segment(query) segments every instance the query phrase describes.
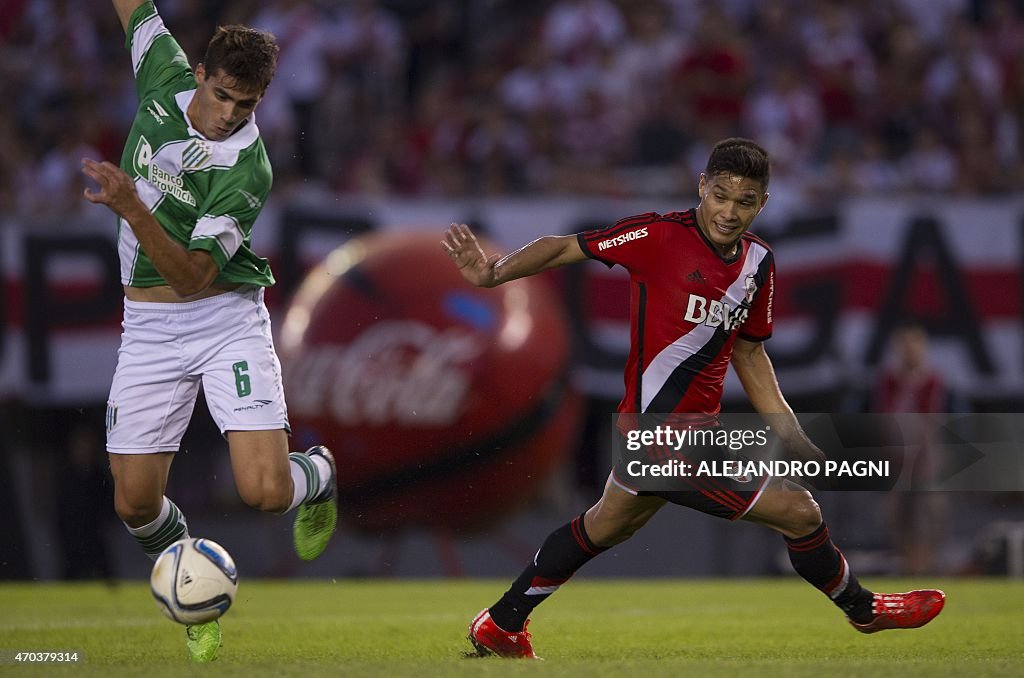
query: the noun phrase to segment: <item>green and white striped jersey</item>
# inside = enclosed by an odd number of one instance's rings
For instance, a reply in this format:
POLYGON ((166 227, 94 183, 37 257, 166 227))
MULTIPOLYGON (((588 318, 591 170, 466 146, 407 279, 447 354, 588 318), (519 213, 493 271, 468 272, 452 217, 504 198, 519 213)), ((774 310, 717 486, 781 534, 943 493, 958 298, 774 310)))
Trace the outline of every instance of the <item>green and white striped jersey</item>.
MULTIPOLYGON (((140 103, 121 158, 121 168, 133 178, 139 196, 170 236, 191 250, 204 250, 210 253, 220 269, 216 282, 274 285, 274 279, 267 260, 256 256, 251 249, 251 229, 272 187, 272 170, 254 116, 224 141, 211 141, 193 128, 185 114, 196 90, 196 82, 183 50, 167 30, 153 3, 147 1, 131 15, 125 45, 130 49, 140 103)), ((147 288, 167 284, 141 248, 128 223, 119 220, 118 241, 122 284, 147 288)))

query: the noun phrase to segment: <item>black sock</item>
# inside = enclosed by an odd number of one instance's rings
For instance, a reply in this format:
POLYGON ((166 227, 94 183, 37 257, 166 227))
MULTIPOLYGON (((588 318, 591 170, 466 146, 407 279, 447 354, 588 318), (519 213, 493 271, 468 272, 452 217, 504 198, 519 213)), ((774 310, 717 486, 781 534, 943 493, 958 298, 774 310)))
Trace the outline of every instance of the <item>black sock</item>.
POLYGON ((831 540, 826 526, 823 522, 815 531, 808 535, 795 539, 785 538, 788 549, 790 560, 796 572, 811 584, 823 592, 854 621, 858 623, 868 623, 873 618, 872 605, 873 596, 872 592, 862 587, 857 579, 850 570, 845 558, 831 540))
POLYGON ((537 553, 532 563, 524 570, 498 602, 490 608, 491 617, 500 628, 509 632, 516 632, 521 630, 532 610, 569 579, 581 567, 592 558, 608 549, 595 546, 586 534, 583 517, 584 513, 569 523, 553 531, 547 538, 537 553))

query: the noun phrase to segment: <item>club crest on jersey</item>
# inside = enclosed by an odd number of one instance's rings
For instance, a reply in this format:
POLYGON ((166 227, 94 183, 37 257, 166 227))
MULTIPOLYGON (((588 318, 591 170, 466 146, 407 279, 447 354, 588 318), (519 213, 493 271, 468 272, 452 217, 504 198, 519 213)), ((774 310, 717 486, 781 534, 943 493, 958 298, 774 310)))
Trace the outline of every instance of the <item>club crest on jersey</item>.
POLYGON ((714 299, 709 300, 704 297, 690 293, 684 320, 698 325, 702 324, 711 327, 717 327, 722 326, 726 331, 730 331, 744 323, 749 315, 749 303, 745 302, 736 307, 732 307, 726 302, 714 299))
POLYGON ((202 140, 194 137, 182 153, 182 170, 193 170, 197 169, 206 163, 211 156, 211 150, 207 144, 202 140))
POLYGON ((747 304, 752 304, 758 289, 754 274, 747 274, 744 284, 745 300, 747 304))
POLYGON ((598 243, 598 251, 603 251, 609 248, 618 246, 642 238, 647 237, 648 233, 648 229, 644 227, 635 230, 629 231, 613 237, 603 240, 598 243))

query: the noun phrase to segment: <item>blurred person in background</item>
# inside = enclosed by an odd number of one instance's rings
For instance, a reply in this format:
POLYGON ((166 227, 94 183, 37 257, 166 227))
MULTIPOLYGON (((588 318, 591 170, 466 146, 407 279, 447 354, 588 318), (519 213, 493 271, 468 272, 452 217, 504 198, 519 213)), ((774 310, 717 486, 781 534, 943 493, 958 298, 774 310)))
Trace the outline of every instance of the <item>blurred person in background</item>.
MULTIPOLYGON (((890 492, 889 517, 895 549, 899 555, 903 575, 913 576, 935 572, 948 522, 948 499, 945 493, 930 490, 930 486, 936 481, 942 460, 938 457, 934 443, 928 437, 929 426, 922 420, 920 429, 905 448, 904 473, 910 473, 909 487, 890 492)), ((882 413, 915 413, 920 415, 946 412, 951 398, 941 373, 931 364, 929 338, 924 328, 917 324, 909 324, 895 330, 890 338, 890 358, 878 375, 871 394, 870 411, 882 413)), ((900 420, 908 425, 918 420, 908 418, 900 420)))
MULTIPOLYGON (((1023 173, 1020 33, 1024 32, 1021 7, 1010 0, 872 0, 858 5, 822 0, 782 2, 660 0, 656 3, 568 0, 551 3, 435 3, 435 9, 366 0, 338 3, 279 0, 262 4, 180 0, 167 8, 188 27, 180 38, 199 51, 205 36, 196 27, 226 16, 276 31, 282 44, 281 82, 268 94, 261 120, 282 185, 313 181, 339 191, 353 187, 350 178, 383 161, 366 157, 391 144, 368 144, 355 131, 405 111, 404 134, 437 124, 420 118, 419 97, 438 80, 448 80, 452 111, 473 114, 474 100, 500 92, 501 103, 530 136, 525 190, 538 193, 567 192, 630 195, 665 191, 615 175, 632 175, 638 156, 663 166, 665 153, 631 152, 637 138, 684 137, 695 145, 676 155, 680 171, 699 170, 714 140, 736 133, 757 137, 776 155, 778 178, 839 174, 863 136, 881 134, 885 158, 899 166, 922 130, 934 130, 936 143, 957 156, 956 185, 965 196, 1006 192, 1023 173), (764 117, 763 89, 782 63, 808 63, 801 85, 817 99, 825 130, 791 138, 764 136, 752 123, 764 117), (593 180, 566 160, 583 129, 590 129, 611 111, 618 140, 614 151, 598 153, 602 176, 593 180), (962 146, 980 137, 976 122, 959 120, 976 114, 990 131, 982 147, 962 146), (992 150, 1002 177, 977 173, 992 150), (578 103, 597 90, 605 113, 578 103), (806 168, 786 164, 788 154, 814 158, 806 168), (657 79, 666 58, 673 59, 670 76, 657 79), (964 105, 967 90, 973 90, 975 112, 964 105)), ((58 143, 57 136, 35 125, 56 94, 79 93, 101 86, 107 92, 125 91, 107 80, 131 81, 129 73, 101 67, 110 60, 113 28, 90 3, 37 0, 6 4, 0 89, 18 92, 16 125, 30 153, 31 172, 58 143)), ((441 138, 435 150, 413 139, 415 157, 400 164, 443 167, 443 177, 424 181, 421 192, 452 196, 473 193, 478 185, 458 163, 466 157, 441 138)), ((131 116, 134 108, 120 96, 103 103, 105 118, 131 116)), ((383 182, 383 193, 409 194, 408 186, 383 182)), ((461 129, 458 144, 472 131, 461 129)))

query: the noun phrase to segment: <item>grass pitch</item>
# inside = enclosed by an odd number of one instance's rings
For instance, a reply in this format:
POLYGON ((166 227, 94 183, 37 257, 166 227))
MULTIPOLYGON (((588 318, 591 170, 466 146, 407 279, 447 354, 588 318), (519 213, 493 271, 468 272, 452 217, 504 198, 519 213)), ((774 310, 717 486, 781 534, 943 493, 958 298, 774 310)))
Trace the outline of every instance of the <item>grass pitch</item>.
MULTIPOLYGON (((566 586, 536 612, 530 628, 541 663, 465 657, 467 624, 479 609, 495 600, 507 581, 380 581, 296 582, 242 581, 235 605, 223 619, 224 643, 219 660, 211 665, 192 665, 185 656, 183 628, 162 617, 144 584, 0 584, 0 649, 8 658, 13 650, 78 650, 86 659, 77 665, 0 665, 0 675, 148 676, 213 675, 242 676, 482 676, 711 676, 732 673, 754 676, 971 676, 1024 675, 1024 583, 1001 580, 950 580, 936 583, 947 592, 946 609, 929 627, 864 636, 855 632, 821 594, 795 578, 748 580, 577 580, 566 586)), ((872 580, 865 582, 879 590, 899 591, 923 586, 921 581, 872 580)))

